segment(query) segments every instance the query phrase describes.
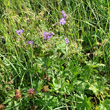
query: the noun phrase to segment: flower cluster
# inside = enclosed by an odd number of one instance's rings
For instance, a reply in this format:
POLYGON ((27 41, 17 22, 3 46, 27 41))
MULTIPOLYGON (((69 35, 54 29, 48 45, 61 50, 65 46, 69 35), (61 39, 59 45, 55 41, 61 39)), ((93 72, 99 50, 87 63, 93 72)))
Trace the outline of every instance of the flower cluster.
POLYGON ((62 17, 59 22, 62 26, 63 25, 66 23, 66 17, 65 19, 66 15, 66 14, 63 10, 62 13, 63 19, 62 17))
MULTIPOLYGON (((60 13, 62 13, 63 19, 62 17, 59 22, 62 26, 63 25, 66 23, 66 14, 64 10, 60 13)), ((45 40, 49 40, 53 35, 52 31, 51 33, 45 32, 44 33, 44 38, 45 40)), ((16 31, 18 30, 15 30, 18 35, 20 35, 25 31, 21 29, 20 30, 16 31)), ((29 45, 32 45, 33 43, 33 41, 27 41, 28 46, 29 45)), ((68 39, 66 38, 65 37, 65 42, 68 43, 69 43, 68 39)))
MULTIPOLYGON (((16 89, 15 92, 15 97, 17 100, 17 101, 21 99, 22 97, 21 91, 18 89, 16 89)), ((32 88, 31 88, 28 90, 27 91, 29 97, 34 97, 34 95, 38 92, 36 91, 32 88)))
POLYGON ((35 90, 32 88, 31 88, 27 91, 28 93, 29 98, 30 97, 34 97, 35 94, 35 90))
MULTIPOLYGON (((17 30, 19 31, 15 30, 18 35, 20 35, 25 31, 21 29, 17 30)), ((27 44, 32 45, 33 43, 33 41, 28 41, 27 44)))
POLYGON ((65 18, 61 18, 60 20, 60 24, 63 25, 66 23, 66 19, 65 18))
MULTIPOLYGON (((59 22, 62 26, 63 25, 66 23, 66 14, 64 10, 60 13, 62 13, 63 19, 62 17, 59 22)), ((49 40, 53 35, 53 33, 44 32, 44 38, 45 40, 49 40)), ((67 45, 69 42, 68 38, 65 38, 65 41, 67 45)))
POLYGON ((44 38, 45 40, 49 40, 53 35, 52 31, 51 33, 45 32, 44 33, 44 38))

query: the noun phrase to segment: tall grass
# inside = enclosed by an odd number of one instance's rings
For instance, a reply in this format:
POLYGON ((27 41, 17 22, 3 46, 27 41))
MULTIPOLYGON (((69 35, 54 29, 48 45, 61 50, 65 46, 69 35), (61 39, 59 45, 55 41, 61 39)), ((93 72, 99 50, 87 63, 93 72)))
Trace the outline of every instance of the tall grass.
POLYGON ((0 0, 0 107, 4 105, 6 110, 47 110, 109 110, 110 106, 110 98, 109 81, 110 65, 110 26, 110 4, 109 0, 0 0), (65 25, 61 25, 59 21, 62 17, 61 11, 64 10, 67 15, 65 25), (44 32, 53 33, 53 36, 48 40, 44 40, 44 32), (15 31, 21 29, 25 31, 19 35, 15 31), (69 42, 67 45, 65 42, 65 38, 68 38, 69 42), (32 45, 27 44, 27 41, 33 41, 32 45), (30 88, 34 88, 33 92, 30 88), (30 94, 28 90, 32 91, 30 94))

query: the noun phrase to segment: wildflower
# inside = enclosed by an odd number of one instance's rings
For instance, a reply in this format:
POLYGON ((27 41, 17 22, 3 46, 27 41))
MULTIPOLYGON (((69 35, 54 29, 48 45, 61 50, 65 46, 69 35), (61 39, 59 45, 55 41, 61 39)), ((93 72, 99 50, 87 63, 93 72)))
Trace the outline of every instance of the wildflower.
POLYGON ((63 9, 62 12, 61 12, 63 17, 65 18, 66 16, 66 14, 63 9))
POLYGON ((53 33, 44 32, 44 39, 47 40, 48 40, 52 37, 53 33))
POLYGON ((20 90, 18 89, 16 89, 15 92, 15 97, 17 100, 17 101, 21 99, 22 95, 20 90))
POLYGON ((34 97, 35 94, 35 90, 32 88, 31 88, 27 91, 28 93, 29 98, 30 97, 34 97))
POLYGON ((33 41, 28 41, 27 44, 32 45, 33 43, 33 41))
POLYGON ((0 105, 0 110, 4 110, 5 109, 5 105, 1 104, 0 105))
POLYGON ((66 19, 65 18, 61 18, 59 23, 62 25, 64 25, 66 23, 66 19))
POLYGON ((18 30, 15 30, 18 35, 19 35, 25 31, 21 29, 20 30, 16 31, 18 30))
POLYGON ((34 92, 37 93, 37 91, 34 92))
POLYGON ((43 86, 42 92, 48 92, 49 90, 48 86, 43 86))
POLYGON ((66 44, 70 43, 69 42, 69 41, 66 37, 65 40, 66 44))
POLYGON ((28 91, 28 93, 33 93, 34 91, 33 87, 32 89, 31 87, 28 91))

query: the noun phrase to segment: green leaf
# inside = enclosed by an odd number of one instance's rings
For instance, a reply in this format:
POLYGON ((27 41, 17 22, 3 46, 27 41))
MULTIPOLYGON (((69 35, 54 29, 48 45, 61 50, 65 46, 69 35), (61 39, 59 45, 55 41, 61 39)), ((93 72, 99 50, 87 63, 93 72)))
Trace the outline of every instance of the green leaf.
POLYGON ((96 63, 98 62, 87 61, 89 62, 85 61, 85 63, 89 66, 93 68, 100 67, 104 67, 105 65, 106 64, 96 63))

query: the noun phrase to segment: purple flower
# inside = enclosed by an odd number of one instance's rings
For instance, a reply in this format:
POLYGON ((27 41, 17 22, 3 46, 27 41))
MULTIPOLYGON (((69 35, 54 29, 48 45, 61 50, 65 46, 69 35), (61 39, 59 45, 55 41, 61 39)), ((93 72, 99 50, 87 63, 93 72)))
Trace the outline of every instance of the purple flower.
POLYGON ((37 91, 34 92, 37 93, 37 91))
POLYGON ((47 40, 48 40, 52 37, 53 33, 44 32, 44 39, 47 40))
POLYGON ((66 23, 66 19, 65 18, 61 18, 59 23, 62 25, 64 25, 66 23))
POLYGON ((66 14, 63 9, 62 12, 61 12, 63 17, 65 18, 66 16, 66 14))
POLYGON ((69 42, 69 41, 66 37, 65 40, 66 44, 70 43, 69 42))
POLYGON ((27 44, 32 45, 33 43, 33 41, 28 41, 27 44))
POLYGON ((19 35, 25 31, 21 29, 20 30, 16 31, 18 30, 15 30, 18 35, 19 35))

